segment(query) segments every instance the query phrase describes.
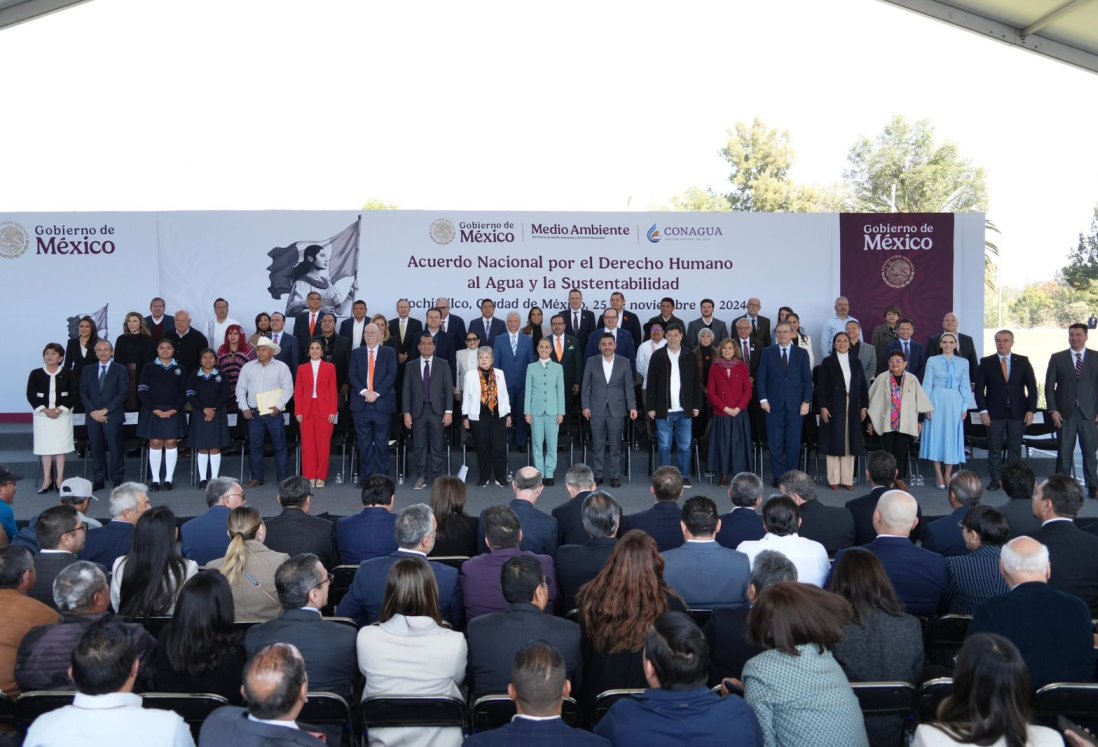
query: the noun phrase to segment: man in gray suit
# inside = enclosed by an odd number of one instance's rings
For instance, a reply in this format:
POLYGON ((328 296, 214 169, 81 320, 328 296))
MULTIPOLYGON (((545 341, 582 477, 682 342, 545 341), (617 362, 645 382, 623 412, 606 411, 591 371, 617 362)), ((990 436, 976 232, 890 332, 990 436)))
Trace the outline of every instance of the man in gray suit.
POLYGON ((1055 472, 1068 473, 1072 468, 1077 437, 1081 444, 1086 487, 1090 498, 1098 498, 1098 475, 1095 464, 1095 452, 1098 447, 1098 427, 1095 422, 1098 415, 1098 353, 1085 348, 1089 329, 1082 323, 1074 323, 1068 329, 1069 349, 1055 353, 1050 357, 1045 382, 1045 395, 1053 425, 1062 432, 1055 472))
POLYGON ((414 468, 417 475, 414 490, 424 489, 435 477, 446 474, 444 436, 444 429, 451 425, 453 406, 453 379, 447 361, 435 356, 435 342, 429 333, 423 333, 418 342, 419 357, 408 362, 404 369, 402 408, 405 428, 412 430, 414 468))
POLYGON ((875 347, 862 338, 862 330, 859 321, 852 320, 847 322, 846 333, 851 343, 850 353, 851 357, 856 357, 862 367, 866 378, 867 386, 872 384, 876 374, 877 356, 875 347))
POLYGON ((689 608, 709 608, 747 605, 746 593, 751 570, 750 562, 746 554, 723 547, 716 542, 715 537, 721 526, 716 504, 705 496, 696 496, 687 500, 682 507, 681 528, 686 541, 682 546, 664 551, 665 568, 664 575, 666 581, 683 599, 689 608))
POLYGON ((594 451, 592 464, 596 477, 596 483, 602 483, 604 476, 604 449, 610 448, 609 478, 612 487, 620 487, 622 438, 625 416, 635 421, 637 414, 633 376, 630 364, 626 358, 615 355, 616 344, 613 334, 606 333, 601 336, 599 344, 600 355, 591 357, 585 367, 581 392, 582 415, 590 421, 594 451))
POLYGON ((728 325, 722 320, 715 318, 714 313, 715 306, 713 300, 706 298, 700 302, 701 317, 690 322, 686 333, 685 346, 692 351, 696 349, 699 343, 698 336, 702 328, 709 328, 714 334, 714 345, 729 337, 728 325))

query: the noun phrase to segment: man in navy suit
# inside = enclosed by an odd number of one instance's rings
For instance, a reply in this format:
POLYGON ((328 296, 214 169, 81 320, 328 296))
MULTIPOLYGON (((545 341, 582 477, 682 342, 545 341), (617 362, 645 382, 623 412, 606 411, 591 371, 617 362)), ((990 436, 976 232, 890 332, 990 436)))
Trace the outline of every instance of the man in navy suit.
POLYGON ((965 544, 960 523, 973 507, 979 504, 983 494, 983 486, 980 477, 970 470, 960 470, 953 475, 948 486, 948 496, 949 504, 953 511, 948 515, 927 524, 923 531, 921 544, 924 548, 948 557, 966 555, 969 551, 965 544))
POLYGON ((352 306, 352 317, 342 321, 339 328, 339 335, 350 341, 352 350, 356 349, 363 344, 364 327, 371 322, 367 317, 368 309, 365 300, 355 300, 352 306))
POLYGON ((210 561, 224 556, 228 548, 229 540, 227 529, 228 518, 232 510, 243 505, 246 500, 244 489, 234 478, 219 477, 209 480, 205 493, 208 509, 204 514, 194 517, 183 524, 180 530, 181 542, 181 550, 184 557, 202 566, 210 561))
MULTIPOLYGON (((515 472, 511 485, 515 497, 509 504, 519 519, 522 531, 521 550, 556 558, 558 543, 558 531, 557 520, 552 516, 541 511, 534 506, 543 489, 542 474, 533 466, 526 466, 515 472)), ((484 512, 478 520, 478 552, 483 553, 490 552, 485 538, 484 512)))
MULTIPOLYGON (((454 379, 452 383, 456 384, 456 349, 450 336, 442 330, 440 309, 432 308, 427 310, 425 317, 426 325, 422 334, 429 334, 434 342, 436 356, 447 361, 454 379)), ((419 356, 418 347, 411 355, 410 360, 419 356)))
POLYGON ((129 376, 125 367, 113 361, 113 346, 109 341, 99 340, 94 349, 99 364, 82 368, 79 388, 81 402, 86 413, 85 418, 93 461, 93 490, 103 489, 108 472, 106 452, 110 453, 109 475, 116 487, 124 482, 124 467, 122 445, 122 436, 125 417, 124 407, 129 391, 129 376))
MULTIPOLYGON (((502 320, 494 317, 495 305, 493 300, 485 298, 481 300, 479 306, 482 315, 471 321, 468 326, 468 332, 475 332, 480 338, 481 346, 491 347, 496 337, 505 333, 506 328, 502 320)), ((460 346, 454 349, 465 349, 460 346)))
POLYGON ((603 333, 609 333, 615 337, 616 347, 616 354, 629 359, 635 372, 636 364, 636 342, 631 333, 621 327, 618 312, 613 309, 609 309, 603 313, 601 328, 595 330, 588 340, 585 353, 585 358, 590 358, 599 354, 599 341, 603 333))
MULTIPOLYGON (((624 295, 620 292, 614 291, 610 297, 610 307, 618 312, 618 326, 622 329, 629 332, 635 344, 638 348, 643 340, 643 336, 641 323, 636 314, 625 309, 625 300, 624 295)), ((596 326, 602 327, 606 326, 604 321, 601 318, 596 326)))
POLYGON ((1083 504, 1083 495, 1079 484, 1067 474, 1053 474, 1038 486, 1032 502, 1033 512, 1042 522, 1041 528, 1028 534, 1047 547, 1051 558, 1052 570, 1049 583, 1054 588, 1078 597, 1090 606, 1092 617, 1098 617, 1098 537, 1079 528, 1074 521, 1083 504))
POLYGON ((911 373, 917 377, 921 382, 925 372, 926 354, 924 346, 913 339, 914 331, 914 322, 909 319, 901 319, 897 324, 896 330, 899 338, 891 343, 885 351, 886 361, 889 354, 897 350, 903 352, 907 360, 907 372, 911 373))
POLYGON ((741 542, 760 540, 766 533, 760 512, 764 496, 764 488, 762 480, 752 472, 742 472, 732 478, 728 491, 733 507, 731 511, 720 517, 721 523, 715 538, 718 544, 729 549, 736 549, 741 542))
POLYGON ((465 349, 466 325, 462 317, 452 313, 450 299, 446 297, 437 297, 435 306, 439 309, 441 316, 441 323, 443 331, 449 335, 455 351, 465 349))
POLYGON ((683 478, 678 469, 672 466, 658 467, 653 474, 650 491, 656 500, 655 505, 644 511, 623 517, 620 536, 633 529, 638 529, 645 532, 655 540, 660 552, 681 546, 684 541, 681 524, 681 510, 677 502, 683 491, 683 478))
POLYGON ((583 308, 583 295, 580 290, 572 289, 568 295, 568 307, 562 312, 565 316, 566 324, 565 330, 567 334, 573 336, 579 341, 581 349, 586 351, 589 339, 594 332, 596 326, 594 313, 583 308))
POLYGON ((988 430, 988 452, 990 479, 988 490, 997 490, 1001 488, 1004 441, 1008 459, 1021 459, 1024 429, 1032 423, 1037 407, 1038 395, 1034 371, 1027 357, 1012 354, 1014 336, 1010 330, 1002 329, 994 335, 996 354, 982 358, 974 373, 975 397, 982 422, 988 430))
POLYGON ((397 516, 392 528, 399 548, 395 552, 363 561, 356 572, 351 587, 336 609, 338 615, 355 619, 359 625, 371 624, 378 621, 383 610, 387 581, 390 569, 400 558, 419 557, 428 561, 438 584, 440 613, 456 631, 464 627, 465 617, 458 569, 430 560, 427 556, 434 547, 437 523, 429 506, 421 503, 404 508, 397 516))
MULTIPOLYGON (((132 548, 135 527, 141 515, 149 509, 149 500, 143 484, 132 482, 119 484, 112 492, 109 504, 112 520, 102 527, 88 531, 84 546, 80 554, 81 559, 97 563, 109 569, 117 558, 128 554, 132 548)), ((222 525, 222 532, 227 538, 226 525, 222 525)))
POLYGON ((665 566, 664 577, 668 584, 681 596, 688 607, 708 609, 725 606, 740 606, 746 604, 746 593, 750 572, 750 561, 744 553, 723 547, 716 542, 715 537, 721 526, 715 502, 705 496, 695 496, 685 501, 682 510, 681 530, 686 541, 679 547, 664 551, 665 566))
POLYGON ((582 517, 582 508, 584 500, 590 493, 596 490, 593 471, 588 465, 580 463, 573 465, 566 471, 564 485, 570 499, 552 509, 552 516, 556 519, 558 526, 558 546, 569 544, 584 544, 589 538, 582 517))
POLYGON ((352 351, 349 376, 351 394, 349 408, 354 422, 360 459, 360 475, 389 474, 390 460, 388 445, 393 414, 397 411, 396 393, 397 355, 392 348, 381 344, 382 333, 376 324, 370 323, 364 329, 365 344, 352 351))
POLYGON ((510 312, 507 316, 506 334, 495 337, 493 341, 493 348, 496 367, 503 371, 511 406, 512 421, 514 425, 512 432, 515 446, 521 453, 526 450, 528 427, 524 417, 525 384, 527 367, 536 360, 536 355, 531 337, 521 333, 521 316, 516 312, 510 312))
POLYGON ((286 318, 283 313, 275 311, 271 316, 271 339, 279 348, 279 353, 273 357, 286 364, 295 380, 298 366, 301 362, 303 355, 299 346, 299 342, 297 337, 284 331, 286 318))
MULTIPOLYGON (((870 492, 846 502, 845 506, 854 518, 855 534, 853 544, 859 546, 871 543, 876 537, 873 518, 879 498, 886 492, 894 488, 898 472, 896 459, 890 452, 881 450, 868 453, 865 472, 867 481, 872 487, 870 492)), ((918 539, 919 531, 919 524, 922 520, 921 507, 917 511, 917 522, 910 535, 912 543, 918 539)))
POLYGON ((766 425, 773 477, 775 482, 788 470, 796 467, 799 460, 803 420, 809 410, 813 395, 811 374, 808 356, 805 350, 791 344, 792 329, 788 323, 782 321, 775 329, 777 340, 775 345, 763 349, 755 382, 760 407, 765 414, 766 425))
POLYGON ((391 478, 383 474, 374 474, 364 479, 361 491, 361 500, 364 508, 360 513, 339 519, 336 526, 337 542, 342 564, 357 564, 369 559, 389 555, 397 550, 394 534, 395 516, 393 512, 395 504, 395 486, 391 478))
MULTIPOLYGON (((930 618, 938 614, 947 583, 946 563, 943 556, 912 544, 909 535, 917 524, 917 502, 910 494, 899 490, 892 490, 884 493, 878 501, 873 520, 877 538, 863 547, 878 557, 897 594, 909 614, 930 618)), ((839 563, 846 549, 837 554, 832 569, 839 563)), ((825 589, 830 582, 830 575, 825 589)))

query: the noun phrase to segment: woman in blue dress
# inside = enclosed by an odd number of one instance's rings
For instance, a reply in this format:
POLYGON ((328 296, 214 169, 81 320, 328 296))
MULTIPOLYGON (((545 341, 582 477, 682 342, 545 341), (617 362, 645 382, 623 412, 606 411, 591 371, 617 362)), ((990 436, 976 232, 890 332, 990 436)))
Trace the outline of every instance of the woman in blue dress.
POLYGON ((963 464, 965 459, 963 423, 969 409, 974 407, 975 403, 970 384, 969 362, 962 356, 955 355, 958 343, 956 337, 950 333, 943 333, 939 342, 942 353, 927 360, 922 384, 933 406, 933 412, 927 414, 919 456, 933 462, 938 489, 944 489, 950 482, 954 465, 963 464))

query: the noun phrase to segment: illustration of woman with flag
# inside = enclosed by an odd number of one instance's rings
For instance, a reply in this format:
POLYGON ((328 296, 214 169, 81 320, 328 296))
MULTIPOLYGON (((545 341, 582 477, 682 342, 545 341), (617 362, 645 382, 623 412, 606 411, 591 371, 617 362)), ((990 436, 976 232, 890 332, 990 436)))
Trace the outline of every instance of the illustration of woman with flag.
POLYGON ((344 294, 331 279, 329 271, 331 249, 314 243, 305 249, 302 260, 293 270, 291 274, 292 285, 286 309, 286 315, 293 315, 306 310, 306 298, 309 293, 315 291, 320 293, 322 301, 322 310, 331 310, 339 316, 348 316, 357 288, 353 279, 346 279, 351 281, 349 290, 344 294))
POLYGON ((273 260, 268 270, 271 283, 269 288, 272 298, 278 299, 288 293, 285 310, 286 317, 292 317, 307 310, 306 299, 310 292, 318 292, 322 298, 321 309, 342 317, 349 316, 357 290, 358 243, 360 220, 356 221, 345 230, 325 241, 300 241, 270 250, 267 255, 273 260))

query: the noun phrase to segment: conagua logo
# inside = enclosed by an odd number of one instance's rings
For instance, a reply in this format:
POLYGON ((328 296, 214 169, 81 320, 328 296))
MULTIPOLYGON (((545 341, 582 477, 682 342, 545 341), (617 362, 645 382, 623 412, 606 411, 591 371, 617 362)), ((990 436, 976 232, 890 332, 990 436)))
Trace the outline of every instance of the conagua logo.
POLYGON ((662 238, 662 234, 658 228, 657 224, 653 224, 647 231, 647 239, 652 243, 659 243, 662 238))
POLYGON ((455 228, 452 222, 441 217, 430 224, 429 235, 434 242, 441 245, 445 245, 450 243, 455 239, 456 233, 455 228))
POLYGON ((0 222, 0 257, 8 259, 14 259, 23 255, 29 249, 29 237, 22 225, 14 222, 0 222))
POLYGON ((884 262, 882 266, 881 277, 887 285, 895 289, 899 289, 907 286, 913 281, 916 271, 914 263, 906 257, 901 255, 894 255, 884 262))

